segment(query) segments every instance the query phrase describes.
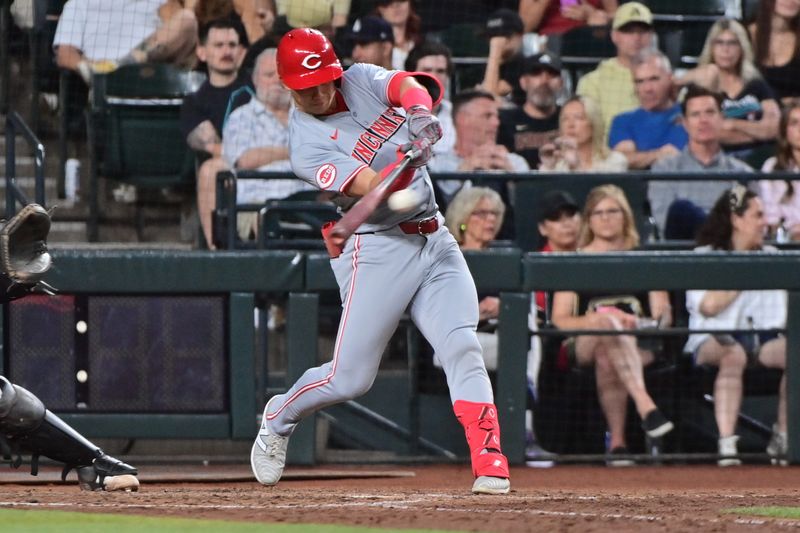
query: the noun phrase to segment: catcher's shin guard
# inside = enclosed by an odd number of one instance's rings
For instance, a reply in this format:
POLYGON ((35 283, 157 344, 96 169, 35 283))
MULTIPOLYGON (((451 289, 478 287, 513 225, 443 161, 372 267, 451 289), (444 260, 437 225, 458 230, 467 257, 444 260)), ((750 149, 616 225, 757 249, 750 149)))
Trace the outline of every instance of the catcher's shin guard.
POLYGON ((500 430, 497 415, 497 409, 494 404, 470 402, 458 399, 453 406, 456 416, 464 428, 470 452, 473 473, 475 477, 483 476, 509 478, 508 460, 501 452, 500 437, 500 430))
MULTIPOLYGON (((101 491, 106 477, 125 475, 135 476, 138 472, 135 468, 107 455, 99 448, 46 408, 36 396, 22 387, 12 384, 4 377, 0 375, 0 443, 4 444, 3 454, 8 458, 12 458, 12 451, 16 453, 25 452, 32 454, 31 474, 38 474, 38 457, 42 455, 54 460, 65 463, 62 479, 66 478, 67 473, 73 468, 77 469, 81 488, 101 491)), ((19 456, 12 461, 12 466, 18 467, 21 463, 19 456)))

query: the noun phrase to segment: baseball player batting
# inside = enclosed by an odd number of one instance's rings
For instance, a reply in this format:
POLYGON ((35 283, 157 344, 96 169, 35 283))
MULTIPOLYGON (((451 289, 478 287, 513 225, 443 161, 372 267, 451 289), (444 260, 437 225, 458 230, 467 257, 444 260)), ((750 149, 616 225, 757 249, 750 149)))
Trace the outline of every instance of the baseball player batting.
POLYGON ((431 155, 431 147, 443 133, 431 110, 442 96, 442 86, 429 74, 389 71, 373 65, 356 64, 344 72, 329 40, 317 30, 303 28, 290 31, 279 42, 277 58, 280 79, 291 91, 297 108, 290 120, 290 158, 294 174, 317 187, 359 199, 374 189, 399 165, 404 153, 412 149, 413 159, 385 191, 385 197, 405 188, 413 190, 420 203, 415 209, 393 212, 384 199, 346 241, 331 237, 332 224, 322 229, 344 307, 331 361, 307 371, 286 393, 272 397, 264 408, 261 426, 251 452, 251 465, 257 481, 265 485, 276 485, 283 472, 289 437, 298 422, 319 409, 360 396, 372 386, 385 347, 405 311, 436 351, 447 377, 455 415, 465 430, 475 478, 471 492, 482 494, 505 494, 510 488, 507 459, 501 452, 499 423, 490 384, 475 331, 479 317, 476 288, 460 250, 443 223, 434 200, 432 184, 424 165, 431 155))

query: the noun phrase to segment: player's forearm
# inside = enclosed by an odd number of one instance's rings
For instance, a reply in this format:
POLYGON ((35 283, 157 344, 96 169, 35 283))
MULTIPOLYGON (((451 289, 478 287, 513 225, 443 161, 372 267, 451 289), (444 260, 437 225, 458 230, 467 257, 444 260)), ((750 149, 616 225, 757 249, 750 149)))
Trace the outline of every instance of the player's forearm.
POLYGON ((370 168, 366 167, 362 169, 350 183, 346 189, 342 191, 342 192, 351 197, 361 197, 365 195, 374 188, 381 182, 381 175, 370 168))
POLYGON ((236 167, 242 169, 256 169, 262 166, 281 160, 288 159, 288 148, 279 146, 266 146, 249 149, 242 154, 236 162, 236 167))

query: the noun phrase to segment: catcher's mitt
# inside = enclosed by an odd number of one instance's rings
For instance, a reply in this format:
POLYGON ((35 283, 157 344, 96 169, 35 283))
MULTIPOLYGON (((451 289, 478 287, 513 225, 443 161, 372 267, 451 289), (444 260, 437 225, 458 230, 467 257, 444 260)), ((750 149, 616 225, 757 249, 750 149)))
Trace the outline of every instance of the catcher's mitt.
POLYGON ((13 217, 0 227, 0 272, 5 279, 0 279, 0 284, 4 285, 5 291, 0 297, 0 301, 9 301, 26 295, 37 287, 49 293, 52 288, 40 280, 52 265, 52 258, 48 251, 46 239, 51 225, 50 214, 39 204, 28 204, 13 217))

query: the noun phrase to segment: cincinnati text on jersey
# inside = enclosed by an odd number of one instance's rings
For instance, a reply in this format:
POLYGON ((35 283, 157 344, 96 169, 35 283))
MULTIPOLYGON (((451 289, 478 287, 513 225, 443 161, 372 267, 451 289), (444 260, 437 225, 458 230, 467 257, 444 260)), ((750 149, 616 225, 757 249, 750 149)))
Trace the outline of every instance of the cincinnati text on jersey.
POLYGON ((369 165, 373 160, 376 154, 385 142, 392 137, 405 122, 405 117, 392 108, 387 108, 371 126, 360 135, 351 154, 355 158, 369 165))

